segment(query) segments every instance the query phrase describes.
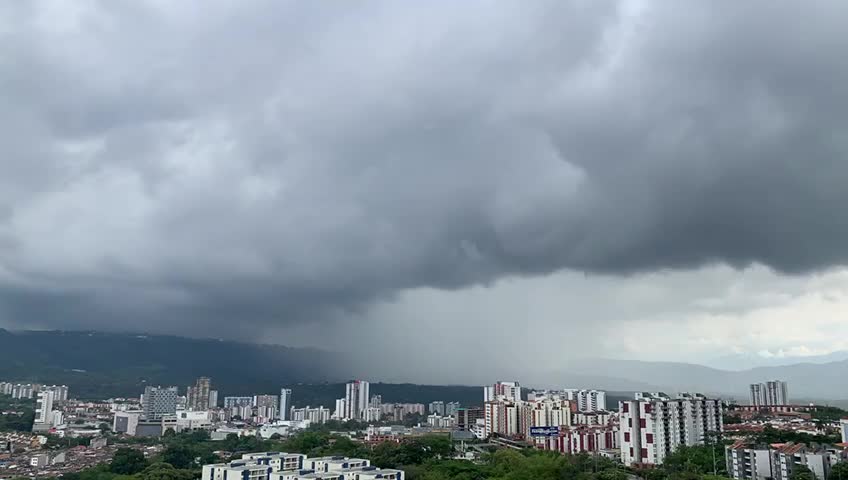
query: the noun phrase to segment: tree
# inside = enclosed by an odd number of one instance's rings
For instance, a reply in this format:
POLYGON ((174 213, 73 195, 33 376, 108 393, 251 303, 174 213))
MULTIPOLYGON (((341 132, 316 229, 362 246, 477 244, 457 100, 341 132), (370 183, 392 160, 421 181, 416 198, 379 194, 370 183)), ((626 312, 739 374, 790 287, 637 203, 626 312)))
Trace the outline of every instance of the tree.
POLYGON ((848 461, 841 461, 832 467, 828 480, 848 480, 848 461))
POLYGON ((789 476, 789 480, 817 480, 815 476, 812 472, 808 467, 804 465, 799 464, 793 466, 789 476))
POLYGON ((134 449, 124 447, 118 449, 115 453, 109 467, 109 471, 117 474, 132 475, 142 471, 149 465, 142 452, 134 449))
POLYGON ((180 470, 167 463, 155 463, 143 470, 138 476, 138 480, 193 480, 194 474, 188 470, 180 470))
POLYGON ((168 447, 164 450, 162 459, 167 464, 179 469, 191 469, 194 465, 194 460, 195 456, 190 448, 185 445, 176 445, 168 447))

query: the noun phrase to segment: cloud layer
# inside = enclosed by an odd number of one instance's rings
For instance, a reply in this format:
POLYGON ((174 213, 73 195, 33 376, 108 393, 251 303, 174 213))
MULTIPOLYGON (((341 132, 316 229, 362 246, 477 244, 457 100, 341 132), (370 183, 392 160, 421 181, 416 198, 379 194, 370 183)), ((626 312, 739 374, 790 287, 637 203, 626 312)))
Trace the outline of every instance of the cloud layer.
POLYGON ((848 47, 848 3, 834 0, 805 5, 756 1, 738 3, 642 1, 458 2, 367 2, 354 9, 326 2, 213 1, 202 6, 169 2, 13 2, 0 6, 0 167, 0 321, 14 326, 112 328, 215 334, 232 325, 261 328, 366 315, 372 306, 413 288, 462 289, 513 277, 530 277, 568 270, 617 276, 722 263, 740 267, 758 263, 792 275, 842 265, 848 260, 848 221, 841 211, 848 200, 848 63, 839 60, 848 47))

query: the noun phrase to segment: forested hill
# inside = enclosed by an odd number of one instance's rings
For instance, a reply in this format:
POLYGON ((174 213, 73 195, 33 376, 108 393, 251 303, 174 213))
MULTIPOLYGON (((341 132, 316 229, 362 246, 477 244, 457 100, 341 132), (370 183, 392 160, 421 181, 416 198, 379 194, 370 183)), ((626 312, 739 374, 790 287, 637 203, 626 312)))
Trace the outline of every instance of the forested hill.
MULTIPOLYGON (((146 385, 176 385, 182 390, 200 376, 210 376, 220 396, 277 393, 282 386, 293 388, 294 405, 322 405, 333 407, 335 399, 344 396, 344 382, 356 376, 352 362, 343 355, 325 351, 204 339, 193 339, 180 337, 89 332, 40 331, 12 332, 0 329, 0 380, 66 384, 70 386, 72 395, 79 398, 105 398, 113 396, 138 396, 146 385)), ((464 405, 480 404, 483 396, 479 387, 372 383, 371 393, 382 395, 385 402, 403 402, 458 401, 464 405)))
POLYGON ((339 382, 350 378, 345 366, 349 364, 343 356, 325 351, 204 339, 193 339, 170 336, 157 336, 88 332, 40 331, 11 332, 0 329, 0 379, 69 384, 77 397, 99 397, 117 395, 136 395, 148 384, 176 385, 182 387, 191 384, 199 376, 210 376, 221 393, 243 394, 278 390, 280 385, 301 382, 339 382))

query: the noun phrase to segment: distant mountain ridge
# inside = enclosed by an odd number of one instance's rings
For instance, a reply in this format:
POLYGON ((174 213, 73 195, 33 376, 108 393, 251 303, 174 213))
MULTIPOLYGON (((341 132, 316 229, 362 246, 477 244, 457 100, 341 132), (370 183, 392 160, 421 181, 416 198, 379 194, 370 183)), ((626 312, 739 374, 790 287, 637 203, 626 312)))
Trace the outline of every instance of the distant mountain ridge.
POLYGON ((0 379, 37 381, 47 383, 64 383, 75 386, 76 394, 85 397, 108 395, 138 395, 148 384, 189 385, 199 376, 212 376, 216 388, 228 394, 271 393, 281 385, 300 382, 336 382, 348 379, 351 375, 346 366, 351 364, 340 354, 313 349, 293 348, 275 345, 252 344, 206 339, 194 339, 170 336, 92 332, 32 331, 13 332, 0 330, 0 379))
POLYGON ((790 398, 796 401, 817 400, 848 400, 848 360, 836 361, 822 364, 804 363, 771 367, 760 367, 738 371, 729 371, 698 365, 684 363, 602 359, 591 359, 571 363, 569 367, 586 375, 610 375, 612 371, 616 377, 630 379, 627 381, 643 381, 661 389, 672 391, 697 391, 714 394, 731 395, 741 400, 746 400, 750 384, 777 379, 788 381, 790 398))
MULTIPOLYGON (((39 331, 12 332, 0 329, 0 380, 16 380, 73 385, 75 395, 85 398, 137 395, 149 384, 176 385, 183 388, 202 375, 212 376, 215 387, 224 395, 273 393, 283 385, 303 384, 301 400, 314 401, 340 397, 344 389, 340 383, 355 377, 379 380, 368 375, 368 366, 344 354, 313 349, 168 336, 91 332, 39 331)), ((595 388, 621 392, 645 390, 674 392, 693 391, 733 397, 745 402, 750 383, 779 379, 788 381, 792 401, 848 401, 848 360, 817 364, 809 363, 731 371, 686 363, 601 359, 570 360, 558 371, 517 371, 508 375, 525 385, 543 388, 595 388)), ((397 400, 429 398, 470 402, 479 397, 479 387, 419 386, 407 384, 398 389, 396 384, 375 385, 372 394, 381 390, 397 400)), ((475 383, 482 385, 497 379, 488 377, 475 383)))
POLYGON ((756 354, 736 354, 723 356, 715 359, 708 364, 708 366, 724 370, 735 371, 739 371, 761 367, 772 367, 792 365, 801 363, 824 364, 848 360, 848 351, 838 351, 827 354, 821 355, 814 355, 798 357, 778 356, 764 356, 756 354))

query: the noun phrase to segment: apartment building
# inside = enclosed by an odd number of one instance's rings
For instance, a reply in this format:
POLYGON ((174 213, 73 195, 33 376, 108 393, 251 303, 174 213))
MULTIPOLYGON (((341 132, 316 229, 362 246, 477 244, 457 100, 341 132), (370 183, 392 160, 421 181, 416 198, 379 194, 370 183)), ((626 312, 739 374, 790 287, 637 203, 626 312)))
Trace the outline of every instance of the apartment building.
POLYGON ((621 461, 626 465, 662 465, 664 458, 682 445, 690 446, 701 445, 709 434, 722 431, 722 404, 719 400, 707 398, 698 394, 682 394, 673 399, 662 393, 638 393, 635 400, 620 402, 619 410, 620 418, 620 447, 621 461))

